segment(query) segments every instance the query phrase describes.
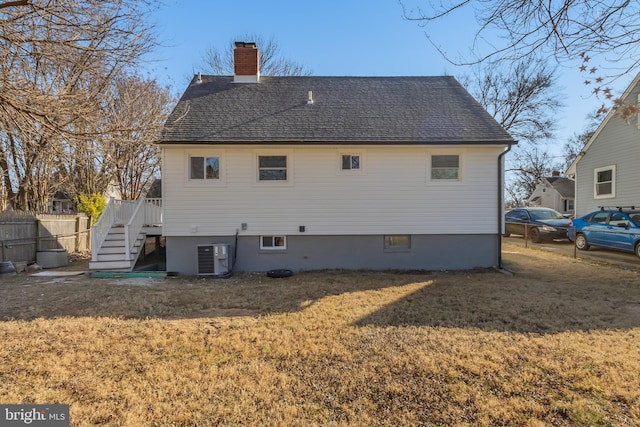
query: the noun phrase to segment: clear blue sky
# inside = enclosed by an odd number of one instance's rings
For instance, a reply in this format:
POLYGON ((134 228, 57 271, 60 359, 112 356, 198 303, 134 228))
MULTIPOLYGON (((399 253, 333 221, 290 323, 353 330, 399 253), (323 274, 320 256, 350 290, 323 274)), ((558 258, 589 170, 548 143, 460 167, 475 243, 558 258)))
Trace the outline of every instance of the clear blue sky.
MULTIPOLYGON (((165 0, 165 5, 153 17, 163 46, 152 55, 154 62, 149 64, 153 76, 163 83, 170 83, 177 93, 182 93, 190 77, 199 70, 202 56, 209 46, 226 47, 230 41, 240 34, 257 34, 266 39, 273 37, 285 57, 309 68, 316 76, 414 76, 446 74, 460 76, 467 71, 446 62, 427 40, 424 29, 416 22, 404 20, 400 3, 396 0, 236 0, 165 0)), ((602 102, 590 96, 577 66, 569 68, 559 68, 560 86, 567 106, 558 115, 559 139, 555 145, 561 146, 573 133, 583 130, 586 115, 598 107, 602 102)), ((442 48, 453 54, 466 52, 477 25, 471 15, 455 23, 449 19, 429 29, 442 48)), ((628 79, 620 79, 618 90, 622 92, 631 81, 630 75, 628 79)), ((420 0, 406 0, 406 4, 420 4, 420 0)))

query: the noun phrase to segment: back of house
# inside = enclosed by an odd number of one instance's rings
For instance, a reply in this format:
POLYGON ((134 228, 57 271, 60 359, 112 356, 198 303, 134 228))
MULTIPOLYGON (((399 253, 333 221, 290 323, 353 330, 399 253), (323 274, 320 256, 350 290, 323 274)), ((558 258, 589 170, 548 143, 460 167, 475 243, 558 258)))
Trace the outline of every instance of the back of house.
POLYGON ((514 141, 453 77, 264 77, 259 74, 259 52, 253 43, 237 43, 235 76, 195 76, 166 123, 160 144, 162 149, 163 232, 166 238, 167 271, 188 275, 227 270, 242 271, 341 269, 375 269, 428 270, 461 269, 498 266, 502 210, 502 156, 514 141))

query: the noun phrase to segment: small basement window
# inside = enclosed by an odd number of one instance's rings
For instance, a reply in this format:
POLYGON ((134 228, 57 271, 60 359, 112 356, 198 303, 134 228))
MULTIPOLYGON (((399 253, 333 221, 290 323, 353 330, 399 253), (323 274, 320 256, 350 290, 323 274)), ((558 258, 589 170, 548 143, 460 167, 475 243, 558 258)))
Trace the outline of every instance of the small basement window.
POLYGON ((384 249, 388 250, 407 249, 411 248, 411 235, 384 235, 384 249))
POLYGON ((286 236, 261 236, 260 241, 260 250, 286 250, 286 236))

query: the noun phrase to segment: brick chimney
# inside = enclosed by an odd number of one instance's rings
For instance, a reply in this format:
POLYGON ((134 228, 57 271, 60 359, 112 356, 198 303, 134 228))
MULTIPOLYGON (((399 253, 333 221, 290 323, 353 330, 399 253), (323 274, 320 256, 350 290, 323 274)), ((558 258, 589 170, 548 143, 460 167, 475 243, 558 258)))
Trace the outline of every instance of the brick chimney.
POLYGON ((552 172, 552 177, 560 177, 560 171, 555 170, 553 171, 552 172))
POLYGON ((234 83, 258 83, 260 75, 259 64, 259 52, 256 46, 256 43, 250 42, 235 42, 234 57, 234 83))

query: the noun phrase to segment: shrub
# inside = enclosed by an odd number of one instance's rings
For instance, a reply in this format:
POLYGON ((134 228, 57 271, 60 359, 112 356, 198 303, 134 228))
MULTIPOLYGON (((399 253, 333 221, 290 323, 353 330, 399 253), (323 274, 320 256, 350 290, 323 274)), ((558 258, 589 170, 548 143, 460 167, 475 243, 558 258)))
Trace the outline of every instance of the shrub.
POLYGON ((80 194, 77 199, 77 208, 78 212, 82 212, 90 216, 92 225, 95 225, 102 212, 105 208, 107 204, 106 198, 102 195, 98 193, 95 193, 90 196, 84 194, 80 194))

